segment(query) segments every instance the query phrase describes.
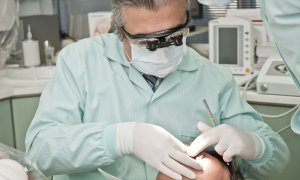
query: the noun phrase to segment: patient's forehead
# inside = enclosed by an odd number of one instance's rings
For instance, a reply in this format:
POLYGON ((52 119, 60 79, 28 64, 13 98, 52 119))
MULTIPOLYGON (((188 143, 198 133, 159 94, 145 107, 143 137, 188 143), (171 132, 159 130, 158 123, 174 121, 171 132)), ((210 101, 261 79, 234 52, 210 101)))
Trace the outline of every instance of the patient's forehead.
POLYGON ((197 156, 196 160, 201 163, 203 167, 203 171, 196 171, 197 176, 199 180, 230 180, 230 176, 229 169, 219 160, 215 157, 207 153, 201 153, 201 154, 197 156))

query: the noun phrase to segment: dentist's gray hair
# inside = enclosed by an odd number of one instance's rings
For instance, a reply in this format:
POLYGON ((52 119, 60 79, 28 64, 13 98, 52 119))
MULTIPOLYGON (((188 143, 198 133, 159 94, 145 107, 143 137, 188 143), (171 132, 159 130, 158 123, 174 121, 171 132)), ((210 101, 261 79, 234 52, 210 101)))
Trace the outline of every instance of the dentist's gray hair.
MULTIPOLYGON (((120 40, 124 40, 126 36, 125 35, 121 28, 124 24, 123 18, 122 15, 122 7, 126 6, 140 8, 144 8, 149 10, 158 11, 160 6, 167 5, 175 2, 179 0, 112 0, 112 9, 113 15, 112 30, 119 36, 120 40)), ((187 10, 189 6, 189 0, 185 0, 187 3, 187 10)))

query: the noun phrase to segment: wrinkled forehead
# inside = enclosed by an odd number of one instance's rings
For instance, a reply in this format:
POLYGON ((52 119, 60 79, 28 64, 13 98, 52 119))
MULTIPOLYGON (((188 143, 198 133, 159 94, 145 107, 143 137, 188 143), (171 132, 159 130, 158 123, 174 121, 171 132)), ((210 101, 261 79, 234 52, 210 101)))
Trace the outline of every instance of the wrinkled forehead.
POLYGON ((121 8, 121 12, 124 20, 132 20, 127 18, 132 18, 135 20, 143 17, 149 15, 151 15, 152 19, 159 18, 161 18, 173 16, 174 18, 179 17, 183 14, 189 9, 188 6, 188 0, 174 0, 170 1, 161 1, 165 3, 153 3, 153 5, 141 4, 125 3, 121 8), (130 16, 133 14, 140 14, 140 16, 130 16))
POLYGON ((189 0, 121 0, 124 2, 119 4, 122 5, 120 6, 127 7, 144 8, 150 10, 156 11, 162 7, 165 6, 178 4, 183 5, 187 5, 189 4, 189 0))

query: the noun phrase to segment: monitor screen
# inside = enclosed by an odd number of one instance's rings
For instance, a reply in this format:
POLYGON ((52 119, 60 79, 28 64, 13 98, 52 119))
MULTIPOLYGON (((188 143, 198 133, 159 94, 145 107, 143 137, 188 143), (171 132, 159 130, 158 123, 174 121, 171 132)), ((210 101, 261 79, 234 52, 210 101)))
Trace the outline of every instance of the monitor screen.
POLYGON ((218 33, 219 41, 218 45, 219 53, 219 64, 237 65, 238 63, 238 28, 233 27, 221 27, 219 28, 218 29, 218 33))

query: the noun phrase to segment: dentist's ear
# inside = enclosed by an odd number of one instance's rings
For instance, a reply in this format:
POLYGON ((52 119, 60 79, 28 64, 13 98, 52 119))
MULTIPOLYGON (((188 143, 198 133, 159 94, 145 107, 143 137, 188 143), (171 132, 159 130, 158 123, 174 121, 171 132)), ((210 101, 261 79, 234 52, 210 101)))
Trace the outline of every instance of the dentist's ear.
POLYGON ((214 7, 223 7, 231 3, 232 2, 234 1, 232 0, 198 0, 199 3, 209 6, 214 7))

